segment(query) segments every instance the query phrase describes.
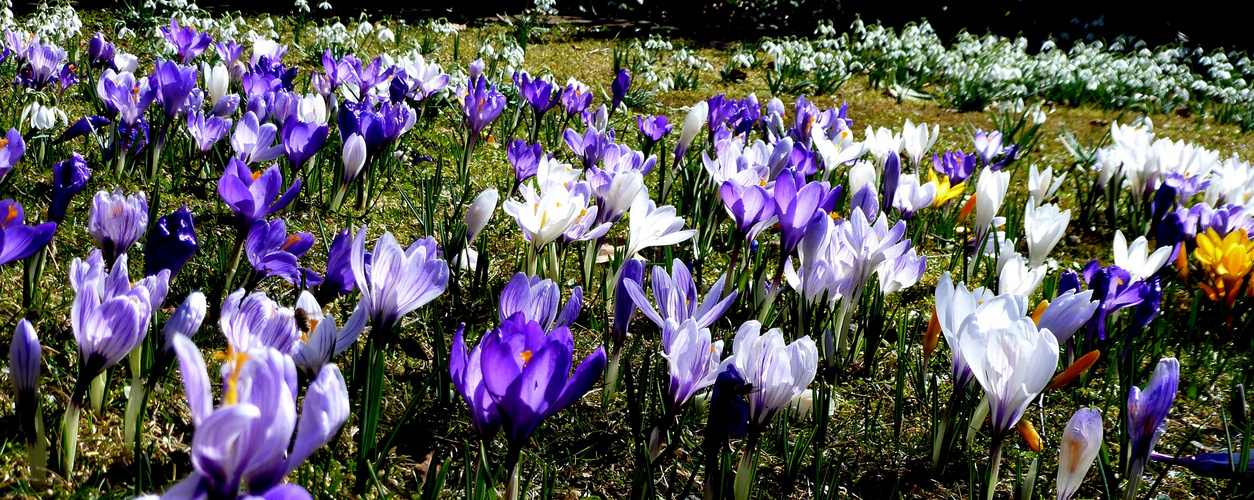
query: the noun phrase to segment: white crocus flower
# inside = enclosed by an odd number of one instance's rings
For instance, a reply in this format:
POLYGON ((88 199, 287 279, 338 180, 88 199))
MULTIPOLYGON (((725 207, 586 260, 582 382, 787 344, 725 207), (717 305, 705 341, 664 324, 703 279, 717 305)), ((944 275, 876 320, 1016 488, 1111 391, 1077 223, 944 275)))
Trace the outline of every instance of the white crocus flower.
POLYGON ((1065 173, 1063 173, 1054 180, 1052 167, 1048 168, 1043 171, 1039 171, 1036 165, 1032 164, 1029 169, 1029 179, 1028 186, 1030 198, 1033 205, 1039 205, 1045 200, 1052 197, 1058 190, 1065 179, 1065 173))
POLYGON ((682 230, 685 220, 681 217, 676 216, 676 209, 672 206, 657 207, 654 201, 646 196, 637 196, 631 206, 629 218, 629 226, 628 245, 625 258, 633 258, 637 253, 646 248, 656 246, 669 246, 689 239, 696 234, 696 230, 682 230))
POLYGON ((903 138, 899 135, 895 135, 889 130, 883 127, 873 131, 869 125, 866 131, 866 136, 864 143, 867 149, 875 159, 876 166, 881 169, 885 166, 887 160, 888 154, 901 152, 904 148, 904 143, 903 138))
POLYGON ((1139 237, 1129 246, 1123 233, 1117 229, 1113 244, 1113 251, 1114 265, 1128 272, 1132 281, 1148 278, 1158 272, 1170 258, 1172 251, 1172 247, 1161 247, 1150 253, 1148 247, 1148 242, 1144 236, 1139 237))
MULTIPOLYGON (((975 378, 983 388, 990 407, 990 415, 994 434, 1004 438, 1019 421, 1027 407, 1045 387, 1053 376, 1058 364, 1059 346, 1055 336, 1047 330, 1039 330, 1031 318, 1024 316, 1007 316, 1003 314, 976 314, 966 318, 961 327, 961 352, 975 378)), ((1002 295, 989 302, 1013 302, 1015 297, 1002 295)))
POLYGON ((1065 234, 1071 215, 1070 210, 1060 211, 1057 204, 1049 204, 1036 207, 1029 201, 1025 208, 1024 221, 1026 240, 1029 248, 1030 266, 1034 267, 1044 264, 1048 255, 1065 234))
POLYGON ((533 246, 538 249, 555 240, 580 219, 587 207, 587 199, 583 196, 573 194, 561 184, 541 185, 540 191, 528 185, 520 186, 519 190, 525 201, 507 200, 502 207, 504 211, 516 219, 519 225, 529 237, 533 246))
POLYGON ((922 123, 916 126, 911 120, 907 119, 903 130, 902 141, 905 150, 916 168, 920 165, 923 157, 933 146, 937 140, 939 129, 939 125, 933 126, 930 135, 926 123, 922 123))
POLYGON ((706 123, 708 115, 708 103, 705 101, 701 101, 691 107, 688 112, 683 123, 675 152, 677 158, 681 157, 688 151, 689 147, 696 136, 706 123))
POLYGON ((986 166, 981 173, 977 183, 975 211, 976 228, 975 228, 977 240, 987 234, 1006 196, 1010 179, 1010 173, 1005 171, 994 172, 986 166))
POLYGON ((1034 268, 1027 265, 1024 258, 1019 254, 1015 253, 1006 259, 1005 263, 1000 265, 998 291, 1000 295, 1008 294, 1029 297, 1039 288, 1045 276, 1047 269, 1043 264, 1034 268))

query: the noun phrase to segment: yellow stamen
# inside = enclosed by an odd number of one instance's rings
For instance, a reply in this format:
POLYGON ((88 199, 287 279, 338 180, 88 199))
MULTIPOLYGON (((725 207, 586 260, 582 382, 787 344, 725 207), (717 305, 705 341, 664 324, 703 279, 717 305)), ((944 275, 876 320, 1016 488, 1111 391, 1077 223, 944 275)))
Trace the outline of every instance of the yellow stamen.
POLYGON ((6 213, 4 220, 0 225, 0 229, 7 228, 7 225, 18 216, 18 211, 14 205, 9 205, 7 215, 6 213))
POLYGON ((303 239, 298 235, 292 235, 288 237, 288 238, 281 248, 283 250, 285 250, 293 244, 298 242, 303 239))
POLYGON ((526 350, 519 355, 523 359, 524 367, 529 363, 533 356, 532 350, 526 350))

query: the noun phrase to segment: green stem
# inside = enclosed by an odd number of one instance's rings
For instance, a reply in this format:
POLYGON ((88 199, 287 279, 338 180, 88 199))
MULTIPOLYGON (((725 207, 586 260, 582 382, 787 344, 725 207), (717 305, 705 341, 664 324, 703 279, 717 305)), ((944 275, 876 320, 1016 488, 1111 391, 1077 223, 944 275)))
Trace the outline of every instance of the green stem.
POLYGON ((747 443, 743 451, 740 463, 737 470, 734 488, 734 498, 737 500, 746 500, 750 497, 753 478, 755 474, 760 433, 759 429, 755 428, 750 431, 747 443))
POLYGON ((1142 477, 1145 466, 1145 459, 1137 459, 1132 462, 1128 478, 1128 482, 1124 496, 1124 500, 1135 500, 1139 487, 1142 481, 1142 477))
POLYGON ((991 446, 989 478, 987 486, 987 500, 993 500, 995 493, 998 480, 1001 457, 1004 440, 1004 436, 997 434, 993 438, 991 446))
POLYGON ((520 497, 520 488, 519 481, 521 460, 520 462, 520 450, 518 446, 511 444, 507 453, 506 464, 506 469, 509 475, 506 480, 506 487, 504 496, 504 500, 518 500, 520 497))
POLYGON ((63 445, 62 462, 63 468, 62 473, 67 479, 71 477, 73 472, 77 449, 78 433, 82 407, 81 404, 71 401, 63 418, 63 445))
POLYGON ((91 380, 88 392, 91 406, 92 413, 100 414, 103 402, 104 393, 106 388, 106 381, 107 373, 102 373, 91 380))

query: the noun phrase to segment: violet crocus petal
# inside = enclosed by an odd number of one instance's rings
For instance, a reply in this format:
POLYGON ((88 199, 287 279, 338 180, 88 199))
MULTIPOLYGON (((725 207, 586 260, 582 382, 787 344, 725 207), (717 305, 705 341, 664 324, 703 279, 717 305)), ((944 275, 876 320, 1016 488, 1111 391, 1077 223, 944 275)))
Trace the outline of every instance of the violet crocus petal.
POLYGON ((312 500, 312 496, 303 486, 292 483, 288 483, 269 489, 259 496, 253 496, 241 497, 245 500, 312 500))
POLYGON ((725 297, 720 298, 726 281, 726 276, 724 273, 707 292, 705 299, 700 308, 694 313, 693 317, 697 320, 697 324, 699 328, 705 328, 710 326, 725 314, 735 302, 738 292, 734 290, 725 297))
POLYGON ((347 387, 338 367, 334 364, 324 364, 306 391, 290 454, 287 456, 286 471, 282 476, 286 476, 307 460, 315 451, 328 443, 347 419, 349 412, 349 397, 347 387))
POLYGON ((594 352, 581 361, 574 373, 570 376, 557 400, 551 405, 545 417, 553 415, 565 408, 586 394, 601 379, 607 363, 607 357, 603 346, 599 346, 594 352))
POLYGON ((37 226, 18 225, 10 223, 11 227, 7 228, 0 227, 0 266, 25 258, 33 254, 48 244, 55 234, 57 226, 56 222, 48 222, 37 226))
POLYGON ((1178 391, 1179 375, 1179 362, 1174 358, 1164 358, 1158 363, 1150 380, 1144 389, 1132 386, 1127 403, 1128 421, 1128 429, 1130 436, 1131 461, 1146 461, 1165 429, 1165 420, 1175 400, 1178 391))
MULTIPOLYGON (((464 323, 458 325, 450 355, 449 365, 451 378, 456 389, 470 409, 472 426, 481 439, 490 440, 500 429, 500 416, 495 404, 487 391, 481 366, 481 346, 477 346, 467 355, 464 337, 464 323)), ((489 331, 488 335, 495 334, 489 331)))
POLYGON ((38 389, 42 355, 41 346, 33 325, 27 320, 23 318, 18 322, 10 348, 9 354, 10 366, 9 375, 16 390, 19 394, 34 394, 38 389))
POLYGON ((560 311, 555 321, 551 328, 564 327, 569 327, 578 317, 581 311, 583 302, 582 287, 576 286, 572 291, 571 297, 567 301, 560 311))
POLYGON ((353 312, 348 319, 340 329, 336 337, 332 355, 337 355, 345 350, 357 340, 367 324, 369 319, 369 310, 365 303, 359 301, 353 312))
POLYGON ((614 301, 614 317, 611 335, 616 346, 621 346, 627 337, 630 321, 637 307, 626 288, 626 282, 630 281, 636 283, 638 287, 643 285, 643 275, 644 263, 636 259, 630 259, 622 265, 624 266, 620 272, 620 277, 615 289, 614 301))
POLYGON ((261 410, 256 406, 247 402, 234 405, 225 406, 214 411, 196 425, 196 431, 193 435, 191 460, 194 470, 203 477, 206 483, 220 495, 237 494, 247 463, 236 455, 240 451, 233 448, 248 446, 244 439, 255 423, 263 418, 261 410))
POLYGON ((633 281, 623 282, 624 289, 631 298, 640 312, 642 313, 661 328, 666 323, 654 307, 652 303, 647 297, 641 285, 633 281))
POLYGON ((184 391, 194 425, 199 429, 202 423, 213 412, 211 386, 203 356, 198 348, 189 337, 179 335, 168 338, 176 355, 183 381, 184 391))
POLYGON ((549 328, 558 311, 560 297, 556 285, 550 280, 538 280, 533 284, 531 279, 525 274, 520 272, 515 274, 509 281, 501 292, 498 309, 498 320, 502 322, 517 313, 522 313, 525 318, 549 328))

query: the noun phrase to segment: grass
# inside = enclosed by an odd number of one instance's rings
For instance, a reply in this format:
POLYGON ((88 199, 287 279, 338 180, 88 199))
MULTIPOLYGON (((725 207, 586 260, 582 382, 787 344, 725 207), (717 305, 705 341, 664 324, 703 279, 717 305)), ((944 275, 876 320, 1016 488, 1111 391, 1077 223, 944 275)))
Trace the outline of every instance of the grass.
MULTIPOLYGON (((826 449, 835 460, 843 495, 853 498, 955 498, 973 496, 969 466, 985 462, 984 436, 968 451, 954 453, 941 473, 927 472, 933 416, 948 398, 948 353, 942 349, 926 363, 929 379, 919 372, 922 335, 940 266, 932 266, 920 284, 888 302, 893 311, 911 319, 903 347, 885 341, 877 366, 841 373, 826 449), (894 412, 900 414, 900 433, 895 431, 894 412)), ((424 480, 448 473, 445 497, 457 496, 477 452, 461 398, 436 381, 445 367, 432 355, 450 344, 456 321, 466 321, 468 337, 475 340, 494 323, 496 293, 525 257, 517 229, 505 214, 497 213, 482 239, 492 259, 486 292, 446 296, 424 308, 403 327, 399 349, 391 355, 383 411, 384 433, 396 432, 379 484, 389 497, 422 496, 424 480), (420 406, 402 422, 411 399, 420 406)), ((0 433, 0 481, 5 497, 127 497, 133 493, 162 491, 188 473, 191 426, 178 375, 167 376, 150 402, 144 433, 149 483, 134 484, 135 454, 121 444, 121 417, 125 407, 126 369, 117 367, 103 414, 84 413, 78 472, 71 478, 56 477, 46 486, 34 486, 26 476, 24 447, 13 433, 0 433)), ((636 461, 632 420, 640 418, 622 397, 605 404, 598 389, 541 426, 524 452, 523 480, 556 498, 622 498, 631 490, 636 461)), ((81 194, 57 237, 42 285, 42 302, 31 312, 44 345, 44 412, 51 424, 72 388, 76 353, 67 315, 72 292, 65 283, 69 262, 94 246, 85 229, 89 204, 81 194)), ((303 262, 317 270, 332 236, 340 229, 369 223, 371 238, 387 229, 406 242, 431 233, 443 221, 421 221, 411 205, 422 205, 421 183, 435 175, 435 163, 406 163, 390 179, 380 202, 366 218, 358 212, 330 213, 305 203, 286 213, 291 231, 313 231, 319 242, 303 262)), ((969 149, 974 128, 992 129, 990 113, 946 110, 929 101, 898 100, 856 76, 833 95, 810 96, 821 109, 847 103, 858 134, 867 126, 897 128, 906 119, 940 125, 941 135, 932 152, 969 149)), ((1196 355, 1189 398, 1179 401, 1160 449, 1190 453, 1191 442, 1222 443, 1220 412, 1227 402, 1226 386, 1240 378, 1223 370, 1248 358, 1222 347, 1196 355), (1218 369, 1199 361, 1208 355, 1220 359, 1218 369)), ((606 91, 613 72, 612 52, 625 33, 558 25, 530 40, 524 66, 533 74, 552 73, 558 82, 570 76, 606 91)), ((201 250, 173 286, 172 299, 197 289, 211 290, 235 232, 229 228, 230 211, 216 198, 216 177, 184 179, 187 189, 162 201, 164 214, 186 202, 196 214, 201 250)), ((1049 396, 1043 411, 1035 404, 1028 414, 1045 440, 1038 492, 1051 492, 1057 439, 1071 411, 1082 404, 1102 407, 1111 433, 1120 403, 1112 371, 1097 370, 1084 383, 1049 396)), ((1099 142, 1114 121, 1129 122, 1136 113, 1045 105, 1052 110, 1040 145, 1018 166, 1011 184, 1021 191, 1029 162, 1079 175, 1080 168, 1056 139, 1065 126, 1083 142, 1099 142)), ((762 69, 750 70, 743 82, 720 81, 717 68, 728 52, 674 39, 715 64, 716 71, 701 73, 698 89, 657 93, 632 113, 664 114, 681 122, 684 107, 720 92, 739 98, 754 92, 765 102, 769 93, 762 69)), ((812 498, 818 489, 811 474, 789 477, 784 456, 811 426, 801 417, 784 417, 765 436, 758 478, 763 498, 812 498)), ((321 498, 346 497, 351 485, 358 419, 351 417, 335 440, 291 476, 321 498)), ((1192 117, 1153 115, 1158 135, 1196 143, 1226 155, 1248 151, 1254 136, 1192 117)), ((688 412, 678 448, 655 477, 659 494, 675 499, 680 491, 700 492, 689 480, 698 473, 701 413, 688 412)), ((494 39, 507 31, 497 24, 470 27, 454 38, 392 24, 401 44, 422 36, 435 38, 434 52, 425 55, 449 68, 469 64, 481 39, 494 39)), ((449 165, 457 161, 451 138, 457 118, 455 109, 443 106, 406 137, 402 148, 449 165)), ((475 188, 508 187, 513 175, 502 147, 509 132, 499 123, 471 163, 475 188)), ((1108 263, 1112 228, 1098 220, 1090 227, 1075 228, 1053 254, 1062 265, 1097 257, 1108 263)), ((18 168, 3 193, 27 205, 27 222, 37 219, 47 201, 48 169, 18 168)), ((597 288, 584 283, 588 305, 574 332, 579 357, 603 342, 609 310, 597 288)), ((1206 498, 1222 495, 1219 483, 1151 465, 1151 473, 1165 477, 1158 490, 1175 498, 1206 498)), ((6 343, 21 312, 22 269, 14 264, 0 271, 0 328, 6 343)), ((1016 437, 1003 462, 1003 485, 1011 484, 1034 455, 1016 437)), ((81 140, 50 147, 46 156, 56 162, 74 148, 85 152, 97 170, 99 149, 81 140)), ((319 51, 295 47, 288 59, 306 73, 317 66, 319 51)), ((224 349, 217 327, 207 324, 195 340, 207 353, 224 349)), ((270 279, 261 288, 284 303, 293 303, 296 295, 287 284, 270 279)), ((12 394, 3 391, 0 398, 0 428, 15 429, 12 394)), ((110 13, 84 13, 85 31, 113 28, 110 13)), ((664 391, 664 370, 655 358, 646 393, 664 391)), ((725 267, 725 255, 716 251, 702 277, 707 285, 725 267)), ((916 244, 929 257, 952 251, 926 237, 916 244)), ((71 117, 83 116, 90 105, 79 98, 62 105, 71 117)), ((84 193, 115 187, 108 175, 96 175, 84 193)), ((746 317, 743 310, 715 325, 720 335, 746 317)), ((632 332, 647 338, 656 332, 648 322, 637 317, 632 332)), ((1093 471, 1080 496, 1102 497, 1093 471)), ((488 446, 489 462, 496 463, 505 452, 499 441, 488 446)), ((1077 208, 1070 181, 1062 192, 1063 207, 1077 208)), ((375 40, 361 49, 361 55, 395 48, 375 40)), ((546 141, 546 148, 571 161, 570 152, 546 141)), ((352 305, 341 299, 335 312, 343 319, 352 305)), ((646 343, 634 359, 638 363, 655 348, 646 343)), ((1 116, 13 118, 18 110, 0 104, 1 116)), ((321 154, 335 160, 338 143, 321 154)), ((338 359, 348 375, 351 355, 338 359)), ((653 252, 649 261, 666 262, 662 252, 653 252)), ((187 138, 177 137, 171 147, 186 147, 187 138)), ((121 187, 128 192, 143 188, 134 182, 121 187)), ((625 229, 615 228, 612 238, 625 238, 625 229)), ((151 68, 152 57, 145 54, 140 63, 151 68)), ((447 191, 434 202, 450 204, 447 191)), ((565 258, 578 262, 576 250, 565 258)), ((790 105, 794 96, 778 96, 790 105)), ((293 33, 280 30, 286 42, 293 33)))

